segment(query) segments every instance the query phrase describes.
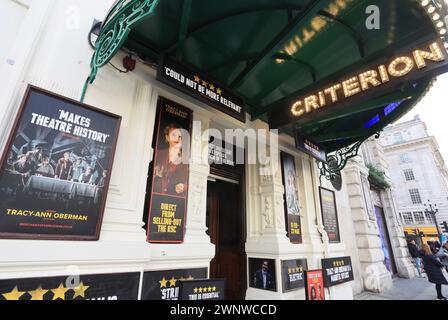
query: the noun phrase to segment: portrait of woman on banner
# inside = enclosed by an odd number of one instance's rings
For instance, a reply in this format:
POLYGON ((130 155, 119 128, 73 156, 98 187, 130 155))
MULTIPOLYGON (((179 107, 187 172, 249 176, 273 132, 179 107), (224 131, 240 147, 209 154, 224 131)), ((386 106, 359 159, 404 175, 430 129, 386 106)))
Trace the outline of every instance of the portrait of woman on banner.
POLYGON ((158 149, 156 164, 154 170, 154 193, 184 197, 187 195, 188 167, 189 149, 184 146, 189 143, 189 137, 186 142, 183 136, 188 135, 188 131, 184 129, 177 123, 172 123, 165 126, 164 130, 160 132, 159 143, 160 145, 158 149))
POLYGON ((295 171, 291 170, 288 170, 287 176, 286 187, 286 195, 288 214, 293 215, 300 215, 300 210, 299 203, 297 186, 295 174, 295 171))

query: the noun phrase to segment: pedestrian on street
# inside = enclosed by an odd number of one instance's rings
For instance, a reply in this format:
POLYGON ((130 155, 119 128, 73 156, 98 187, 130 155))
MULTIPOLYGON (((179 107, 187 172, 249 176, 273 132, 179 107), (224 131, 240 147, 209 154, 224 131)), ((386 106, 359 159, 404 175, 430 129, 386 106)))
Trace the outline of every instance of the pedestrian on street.
POLYGON ((444 275, 442 271, 443 265, 438 259, 436 255, 432 253, 431 249, 428 244, 423 244, 423 262, 424 266, 429 282, 435 284, 437 293, 437 300, 447 300, 442 293, 442 285, 448 285, 448 282, 444 275))
POLYGON ((438 252, 437 256, 440 260, 440 261, 445 268, 445 269, 448 273, 448 242, 445 242, 438 252))
POLYGON ((408 243, 408 247, 410 254, 414 261, 414 264, 417 270, 418 276, 420 277, 424 277, 422 274, 421 262, 421 258, 422 254, 416 244, 415 240, 410 240, 408 243))

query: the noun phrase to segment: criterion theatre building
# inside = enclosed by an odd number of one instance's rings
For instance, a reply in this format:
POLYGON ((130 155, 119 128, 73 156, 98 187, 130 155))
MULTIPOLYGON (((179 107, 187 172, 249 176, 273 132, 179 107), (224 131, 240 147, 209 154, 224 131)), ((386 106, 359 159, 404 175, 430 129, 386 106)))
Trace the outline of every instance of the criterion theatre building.
POLYGON ((391 193, 370 186, 360 146, 413 108, 428 91, 436 77, 448 70, 445 16, 447 11, 443 0, 287 0, 283 1, 131 0, 106 1, 6 0, 0 9, 0 26, 7 31, 0 44, 0 300, 29 299, 132 299, 151 300, 200 299, 321 299, 332 300, 349 299, 362 290, 382 291, 389 285, 393 276, 414 277, 414 271, 407 252, 403 233, 392 223, 396 210, 391 193), (390 265, 386 265, 381 240, 390 236, 390 265), (383 210, 384 222, 369 209, 369 201, 383 210))

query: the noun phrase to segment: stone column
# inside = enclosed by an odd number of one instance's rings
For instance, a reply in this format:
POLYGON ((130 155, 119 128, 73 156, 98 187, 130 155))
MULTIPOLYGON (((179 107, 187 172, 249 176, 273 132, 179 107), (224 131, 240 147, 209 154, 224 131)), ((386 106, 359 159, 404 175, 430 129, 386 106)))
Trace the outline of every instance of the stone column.
MULTIPOLYGON (((280 165, 280 157, 279 153, 274 154, 268 153, 272 157, 269 164, 265 166, 261 165, 247 165, 246 173, 248 183, 247 187, 249 203, 248 204, 248 223, 249 227, 246 248, 246 253, 249 258, 259 258, 272 259, 276 261, 276 274, 277 292, 248 288, 246 299, 250 300, 255 299, 272 299, 274 300, 283 298, 281 287, 281 266, 279 257, 281 253, 290 246, 290 242, 286 235, 286 231, 284 213, 284 202, 283 197, 284 193, 280 165)), ((256 142, 249 139, 249 143, 256 143, 256 142)), ((250 276, 248 281, 251 281, 250 276)))
POLYGON ((400 277, 408 278, 412 278, 416 276, 417 272, 412 262, 405 238, 404 232, 402 227, 399 223, 396 213, 396 209, 394 205, 392 191, 389 189, 381 192, 382 201, 384 205, 384 211, 391 241, 395 260, 397 268, 398 273, 400 277))
POLYGON ((361 156, 354 159, 356 160, 351 160, 344 171, 344 180, 346 181, 352 215, 356 236, 356 241, 359 252, 359 256, 361 267, 361 271, 364 283, 365 290, 376 292, 381 292, 392 286, 392 278, 384 264, 384 255, 382 251, 378 228, 375 221, 369 218, 368 212, 365 203, 361 179, 361 173, 368 176, 368 169, 364 166, 361 156))
POLYGON ((208 135, 206 131, 209 129, 210 119, 195 113, 194 117, 191 148, 191 157, 189 183, 188 208, 187 229, 186 227, 187 236, 186 241, 196 243, 210 243, 210 238, 206 233, 207 188, 208 178, 210 171, 210 167, 208 163, 208 135))

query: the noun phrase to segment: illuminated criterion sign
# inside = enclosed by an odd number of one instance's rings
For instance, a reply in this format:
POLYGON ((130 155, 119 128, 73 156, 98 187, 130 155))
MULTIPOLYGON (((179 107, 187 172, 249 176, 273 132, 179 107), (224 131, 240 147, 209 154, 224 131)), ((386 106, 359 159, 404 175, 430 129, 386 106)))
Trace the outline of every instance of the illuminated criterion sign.
POLYGON ((445 50, 439 42, 434 42, 429 45, 429 51, 425 50, 414 50, 411 57, 407 55, 400 56, 396 58, 387 65, 385 64, 380 65, 375 68, 366 71, 323 89, 302 99, 295 101, 291 107, 291 112, 294 117, 298 118, 317 110, 343 101, 344 100, 361 93, 386 84, 394 78, 401 78, 407 75, 413 71, 415 72, 428 66, 428 61, 441 62, 447 59, 445 50))

